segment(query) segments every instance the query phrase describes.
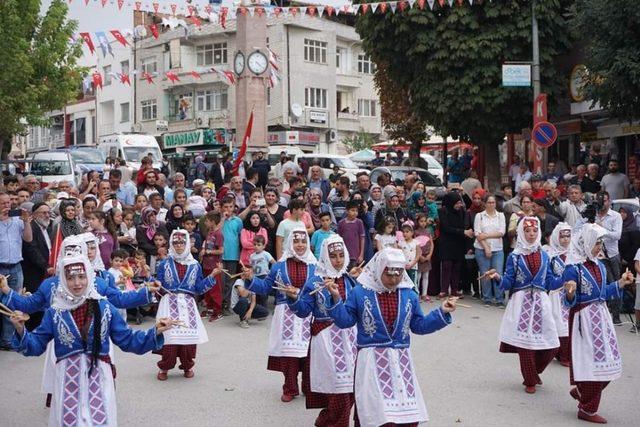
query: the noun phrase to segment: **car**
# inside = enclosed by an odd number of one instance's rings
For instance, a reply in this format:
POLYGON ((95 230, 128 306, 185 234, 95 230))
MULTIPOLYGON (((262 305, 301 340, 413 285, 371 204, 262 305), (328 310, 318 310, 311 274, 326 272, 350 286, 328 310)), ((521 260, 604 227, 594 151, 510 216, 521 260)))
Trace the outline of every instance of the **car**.
MULTIPOLYGON (((420 157, 427 162, 428 166, 428 171, 432 174, 437 177, 443 182, 444 176, 444 171, 443 167, 434 156, 426 153, 421 153, 420 157)), ((394 152, 390 152, 390 157, 395 160, 397 158, 397 154, 394 152)), ((384 153, 383 157, 384 159, 387 153, 384 153)), ((407 158, 405 154, 405 159, 407 158)))
POLYGON ((160 170, 163 165, 162 161, 163 157, 159 144, 154 136, 145 134, 127 133, 119 133, 100 137, 98 148, 104 155, 114 159, 118 158, 124 160, 127 167, 133 171, 137 171, 141 166, 141 161, 143 157, 151 155, 154 169, 160 170))
POLYGON ((270 146, 268 153, 267 158, 271 166, 275 166, 280 160, 280 155, 282 151, 286 152, 287 156, 293 159, 299 155, 306 154, 303 150, 296 146, 288 146, 279 145, 277 146, 270 146))
POLYGON ((611 202, 611 208, 615 211, 620 212, 620 208, 624 208, 635 217, 636 224, 640 227, 640 200, 637 198, 629 198, 627 199, 616 199, 611 202))
POLYGON ((299 159, 304 159, 308 162, 309 166, 318 165, 322 168, 326 179, 333 173, 334 166, 338 166, 343 175, 348 177, 352 183, 356 180, 356 175, 361 172, 369 172, 365 169, 359 168, 348 156, 331 154, 316 154, 301 154, 295 157, 296 164, 299 159))
POLYGON ((43 184, 52 182, 69 181, 73 186, 78 187, 80 183, 82 174, 72 158, 71 154, 68 150, 38 152, 29 160, 29 173, 36 176, 43 184))
POLYGON ((78 146, 76 147, 72 147, 60 149, 60 151, 67 151, 70 153, 75 165, 84 173, 91 171, 95 171, 102 172, 105 164, 105 158, 104 153, 97 149, 97 147, 83 146, 78 146))
POLYGON ((418 175, 421 181, 424 183, 427 190, 435 189, 438 199, 442 198, 446 193, 446 189, 439 178, 428 171, 424 169, 407 166, 384 166, 375 168, 370 172, 370 179, 372 183, 376 183, 379 176, 384 173, 391 175, 392 182, 396 185, 402 185, 405 179, 406 175, 415 171, 418 175))

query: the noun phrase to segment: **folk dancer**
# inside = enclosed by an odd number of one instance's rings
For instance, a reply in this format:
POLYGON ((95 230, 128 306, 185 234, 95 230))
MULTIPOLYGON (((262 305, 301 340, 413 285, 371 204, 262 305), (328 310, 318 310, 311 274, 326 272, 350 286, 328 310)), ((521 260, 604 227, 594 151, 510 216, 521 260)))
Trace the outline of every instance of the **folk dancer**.
POLYGON ((597 414, 602 392, 609 382, 620 378, 622 371, 622 363, 615 330, 610 313, 606 305, 607 300, 613 298, 621 298, 623 288, 634 281, 633 273, 626 271, 617 282, 607 283, 605 265, 597 258, 603 247, 602 237, 607 234, 607 230, 596 224, 585 224, 571 242, 571 246, 563 276, 565 283, 564 289, 566 294, 565 303, 570 309, 569 319, 571 350, 570 382, 576 386, 570 390, 571 396, 578 401, 578 419, 596 423, 608 423, 605 418, 597 414))
MULTIPOLYGON (((268 353, 268 370, 281 372, 284 376, 283 390, 280 401, 289 402, 299 395, 298 378, 298 373, 304 369, 309 348, 310 332, 310 317, 302 318, 298 317, 287 305, 287 298, 284 292, 279 291, 276 295, 276 306, 271 325, 268 353)), ((263 279, 254 277, 250 268, 244 268, 242 277, 245 281, 249 281, 248 289, 260 295, 268 295, 274 287, 282 289, 289 287, 302 289, 306 282, 315 275, 316 259, 310 250, 309 239, 306 229, 300 228, 294 228, 287 237, 281 258, 272 267, 268 275, 263 279)), ((309 386, 303 378, 303 391, 309 390, 309 386)))
POLYGON ((328 312, 328 308, 332 305, 331 296, 326 286, 330 283, 336 283, 341 298, 347 299, 355 286, 356 280, 346 272, 350 256, 341 236, 334 234, 324 240, 321 247, 320 255, 314 276, 309 279, 302 290, 293 287, 287 292, 289 308, 300 318, 307 318, 312 312, 311 333, 308 357, 303 376, 311 389, 305 392, 307 409, 323 408, 315 421, 315 427, 329 426, 338 427, 343 426, 348 427, 350 414, 354 402, 353 391, 354 373, 356 357, 356 328, 340 329, 334 323, 328 312))
POLYGON ((507 259, 505 272, 503 278, 494 270, 490 270, 486 273, 490 279, 501 280, 500 286, 503 291, 510 290, 510 298, 502 320, 500 331, 500 353, 518 353, 525 392, 532 394, 536 392, 536 385, 541 385, 542 381, 539 376, 554 357, 560 344, 556 327, 551 308, 551 303, 547 291, 554 290, 562 285, 562 277, 554 277, 549 257, 541 248, 541 233, 539 220, 535 217, 523 217, 517 225, 517 236, 516 247, 507 259))
MULTIPOLYGON (((2 301, 8 308, 30 314, 35 312, 47 310, 52 304, 61 280, 57 274, 44 280, 35 293, 28 295, 22 295, 11 290, 8 286, 4 287, 0 284, 0 290, 3 294, 2 301)), ((133 308, 150 303, 153 298, 153 294, 159 289, 153 282, 146 288, 142 288, 135 292, 122 292, 114 285, 110 285, 102 279, 95 277, 95 287, 98 293, 104 297, 117 308, 122 309, 133 308)), ((53 342, 50 342, 46 350, 41 391, 47 395, 46 406, 50 407, 55 384, 55 366, 56 360, 53 342)), ((61 271, 61 263, 63 259, 80 256, 87 257, 87 247, 81 235, 74 235, 64 239, 59 246, 60 254, 55 258, 58 262, 57 271, 61 271)), ((110 358, 113 364, 113 353, 110 358)))
MULTIPOLYGON (((563 304, 565 296, 564 288, 560 288, 558 292, 551 292, 549 295, 551 302, 552 312, 559 338, 560 346, 556 356, 562 365, 568 367, 571 361, 568 320, 569 316, 569 308, 563 304)), ((557 277, 562 275, 564 271, 566 258, 568 253, 571 239, 572 227, 564 222, 560 222, 554 229, 550 237, 550 242, 546 251, 549 256, 553 274, 557 277)))
POLYGON ((181 364, 178 368, 184 371, 184 377, 193 378, 197 344, 208 342, 208 336, 200 317, 194 297, 205 293, 216 284, 214 277, 222 271, 217 267, 207 277, 203 277, 202 269, 199 263, 192 256, 190 239, 187 230, 178 229, 173 231, 170 237, 169 256, 159 264, 156 275, 161 287, 166 292, 160 301, 157 314, 158 318, 168 317, 180 322, 180 328, 173 328, 165 333, 165 343, 161 350, 162 358, 158 363, 159 371, 157 375, 157 380, 164 381, 168 379, 168 371, 174 368, 179 356, 181 364))
POLYGON ((353 288, 346 301, 341 297, 338 283, 328 282, 333 304, 329 309, 329 314, 334 320, 336 327, 350 328, 357 324, 357 344, 358 350, 355 377, 355 397, 357 417, 361 426, 379 426, 389 424, 416 425, 429 419, 426 408, 416 376, 409 348, 411 332, 422 335, 435 332, 451 323, 451 313, 456 309, 455 297, 444 300, 442 306, 426 315, 422 312, 418 295, 413 289, 414 285, 405 270, 406 260, 402 251, 394 248, 386 248, 373 256, 357 279, 360 285, 353 288))
MULTIPOLYGON (((111 361, 109 355, 112 341, 124 351, 141 354, 162 346, 162 332, 172 327, 172 319, 160 319, 153 328, 146 331, 132 331, 113 305, 96 291, 93 269, 85 255, 63 258, 59 265, 60 284, 56 289, 51 307, 47 308, 40 326, 31 332, 24 328, 25 316, 16 310, 10 318, 16 329, 12 344, 20 352, 27 356, 37 356, 43 354, 50 340, 54 342, 56 361, 53 403, 49 418, 49 426, 74 425, 91 426, 104 425, 117 426, 116 403, 111 361)), ((0 282, 6 283, 6 277, 0 277, 0 282)))

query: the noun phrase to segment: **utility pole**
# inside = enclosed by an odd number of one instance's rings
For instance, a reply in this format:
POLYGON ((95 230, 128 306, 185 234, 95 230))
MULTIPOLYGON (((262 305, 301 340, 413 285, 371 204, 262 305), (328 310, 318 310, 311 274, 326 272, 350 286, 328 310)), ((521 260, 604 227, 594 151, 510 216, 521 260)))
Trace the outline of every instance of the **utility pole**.
MULTIPOLYGON (((532 10, 532 70, 533 98, 534 102, 541 93, 540 72, 539 36, 538 27, 538 23, 536 15, 536 8, 537 0, 532 0, 531 4, 532 10)), ((546 165, 547 157, 547 149, 544 150, 532 142, 530 143, 532 147, 529 151, 531 154, 533 165, 533 173, 541 173, 543 165, 546 165)))

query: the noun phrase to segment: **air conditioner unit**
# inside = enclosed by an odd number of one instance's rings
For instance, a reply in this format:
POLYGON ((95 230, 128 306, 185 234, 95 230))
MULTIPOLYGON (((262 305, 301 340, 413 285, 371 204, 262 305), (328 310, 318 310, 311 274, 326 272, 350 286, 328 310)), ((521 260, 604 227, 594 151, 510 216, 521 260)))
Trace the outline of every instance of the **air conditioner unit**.
POLYGON ((210 117, 208 120, 208 127, 210 128, 214 128, 219 127, 218 125, 220 124, 221 120, 221 118, 217 117, 210 117))
POLYGON ((327 142, 332 142, 330 143, 337 142, 338 138, 337 130, 333 129, 330 129, 327 134, 327 142))

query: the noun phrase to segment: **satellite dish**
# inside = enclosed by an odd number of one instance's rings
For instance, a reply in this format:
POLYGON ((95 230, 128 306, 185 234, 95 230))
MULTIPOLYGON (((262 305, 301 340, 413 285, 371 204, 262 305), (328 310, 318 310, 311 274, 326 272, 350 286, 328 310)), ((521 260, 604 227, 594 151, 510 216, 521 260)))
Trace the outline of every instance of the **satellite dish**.
POLYGON ((291 112, 296 118, 300 118, 302 115, 302 108, 300 104, 296 103, 295 103, 291 105, 291 112))

